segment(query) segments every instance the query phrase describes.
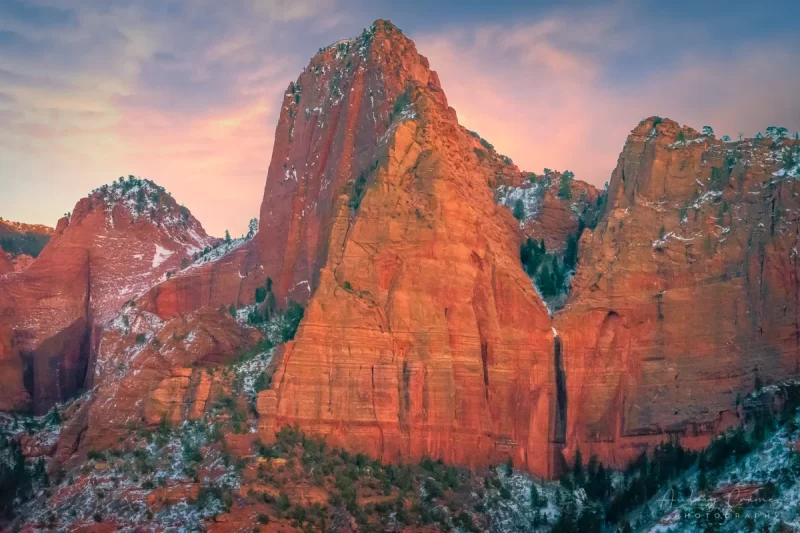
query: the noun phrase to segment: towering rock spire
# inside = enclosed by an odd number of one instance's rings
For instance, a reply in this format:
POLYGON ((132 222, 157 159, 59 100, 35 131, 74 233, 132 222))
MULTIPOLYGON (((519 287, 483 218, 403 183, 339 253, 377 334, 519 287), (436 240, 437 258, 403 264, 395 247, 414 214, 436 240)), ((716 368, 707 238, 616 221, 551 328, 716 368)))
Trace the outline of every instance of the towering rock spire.
POLYGON ((622 467, 649 445, 680 436, 685 445, 704 446, 717 430, 737 421, 737 398, 751 391, 757 379, 764 383, 796 375, 800 369, 800 307, 797 253, 797 197, 800 185, 792 176, 800 157, 800 142, 788 139, 749 139, 727 143, 657 116, 640 123, 628 137, 611 180, 606 215, 594 231, 585 233, 580 244, 582 251, 569 302, 554 322, 562 333, 568 396, 568 455, 579 448, 585 456, 596 453, 605 461, 622 467))
POLYGON ((162 188, 150 181, 131 177, 96 190, 78 202, 70 216, 61 219, 51 239, 31 266, 22 273, 0 277, 0 320, 14 329, 13 354, 10 348, 0 348, 0 358, 20 358, 22 363, 9 366, 16 382, 25 383, 28 395, 23 397, 16 388, 4 388, 0 393, 0 405, 19 408, 29 400, 36 412, 42 412, 88 385, 86 378, 92 352, 93 329, 116 315, 123 303, 136 297, 171 272, 176 270, 196 252, 213 243, 197 220, 162 188))
POLYGON ((323 50, 299 80, 300 97, 287 93, 275 153, 269 176, 266 190, 286 192, 265 195, 261 237, 276 250, 287 241, 286 252, 273 258, 286 265, 280 284, 289 291, 305 276, 316 289, 294 342, 287 345, 274 376, 274 390, 263 393, 276 407, 270 414, 273 428, 298 423, 308 432, 323 434, 332 442, 393 460, 435 457, 464 464, 483 465, 512 457, 515 462, 544 475, 559 467, 552 441, 551 405, 554 397, 553 340, 548 314, 521 268, 519 258, 519 225, 508 209, 495 204, 491 170, 479 161, 472 137, 460 127, 425 59, 417 54, 412 43, 388 22, 378 21, 360 37, 323 50))

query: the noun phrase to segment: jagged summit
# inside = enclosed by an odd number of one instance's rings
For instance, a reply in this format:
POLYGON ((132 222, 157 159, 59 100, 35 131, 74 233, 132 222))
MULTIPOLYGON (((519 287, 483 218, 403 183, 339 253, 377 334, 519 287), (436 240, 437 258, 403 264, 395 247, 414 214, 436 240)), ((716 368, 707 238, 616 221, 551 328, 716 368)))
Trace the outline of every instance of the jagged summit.
POLYGON ((71 213, 67 213, 59 222, 56 228, 55 237, 59 238, 67 231, 71 233, 82 227, 85 219, 101 217, 105 222, 103 231, 91 237, 92 241, 98 243, 102 241, 108 243, 109 236, 105 232, 112 232, 118 239, 120 232, 135 234, 144 231, 149 236, 153 231, 159 246, 170 248, 177 246, 185 248, 186 254, 190 256, 216 244, 218 239, 208 236, 200 223, 185 206, 179 204, 165 188, 148 179, 142 179, 131 175, 94 189, 89 195, 78 202, 71 213), (143 225, 151 226, 153 230, 144 230, 143 225))
POLYGON ((371 83, 367 79, 371 107, 378 103, 384 119, 388 118, 390 107, 405 87, 405 83, 411 78, 426 84, 431 83, 440 89, 438 78, 430 72, 427 58, 418 54, 414 43, 389 21, 378 19, 357 37, 339 41, 319 50, 297 80, 290 83, 284 97, 284 105, 288 110, 289 118, 294 118, 300 111, 307 116, 315 113, 322 114, 327 110, 340 104, 348 91, 354 91, 361 75, 368 71, 366 77, 375 76, 371 83))
MULTIPOLYGON (((27 407, 39 412, 68 397, 85 385, 86 370, 91 358, 92 340, 103 324, 115 316, 124 302, 131 300, 191 262, 193 255, 215 244, 217 240, 208 236, 200 223, 162 188, 151 181, 130 177, 99 188, 77 202, 72 212, 60 220, 52 237, 37 258, 23 273, 0 277, 0 321, 14 329, 13 345, 26 369, 25 387, 12 389, 13 394, 0 399, 0 406, 27 407)), ((15 376, 20 369, 16 368, 8 375, 15 376)))
POLYGON ((699 131, 670 119, 654 116, 643 120, 633 129, 627 138, 617 167, 610 183, 609 194, 613 206, 624 208, 638 201, 668 201, 676 204, 678 209, 692 206, 740 189, 745 175, 756 173, 756 163, 769 171, 765 177, 774 185, 778 180, 797 178, 800 165, 800 139, 790 136, 785 128, 767 127, 765 134, 759 133, 749 138, 741 136, 735 140, 726 135, 718 138, 711 127, 705 126, 699 131), (644 156, 653 157, 656 165, 645 173, 638 170, 638 161, 644 156), (672 160, 679 161, 683 167, 677 170, 663 167, 672 160), (643 154, 632 152, 631 147, 641 147, 643 154), (687 161, 696 161, 690 168, 687 161))
MULTIPOLYGON (((109 217, 118 206, 126 211, 135 222, 142 219, 168 227, 190 229, 196 232, 199 223, 192 215, 189 209, 179 204, 166 189, 151 180, 138 178, 133 175, 129 175, 95 189, 88 196, 90 210, 97 203, 102 203, 109 217)), ((198 243, 205 245, 214 240, 199 234, 194 236, 198 243)), ((73 211, 68 218, 77 214, 73 211)), ((109 219, 109 223, 113 223, 113 219, 109 219)))
MULTIPOLYGON (((368 27, 364 28, 361 34, 356 37, 341 39, 325 47, 320 48, 318 53, 312 60, 312 62, 318 57, 326 52, 334 52, 338 60, 341 53, 349 52, 352 46, 362 57, 366 57, 367 48, 370 43, 376 36, 380 37, 392 34, 398 34, 403 35, 403 31, 388 20, 381 19, 377 19, 368 27)), ((406 38, 407 41, 412 42, 410 39, 406 38)))

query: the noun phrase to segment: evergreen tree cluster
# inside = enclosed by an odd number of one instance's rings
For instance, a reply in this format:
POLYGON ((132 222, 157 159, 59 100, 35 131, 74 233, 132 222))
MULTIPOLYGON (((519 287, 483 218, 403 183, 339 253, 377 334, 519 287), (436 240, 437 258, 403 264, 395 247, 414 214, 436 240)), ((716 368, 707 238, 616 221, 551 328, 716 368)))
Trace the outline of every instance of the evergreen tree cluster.
MULTIPOLYGON (((745 426, 728 431, 714 439, 706 449, 698 453, 684 449, 679 443, 667 442, 658 445, 651 454, 643 453, 624 471, 622 478, 612 483, 611 471, 605 467, 593 456, 584 467, 581 452, 577 451, 573 465, 560 481, 565 490, 560 492, 557 500, 560 508, 560 516, 552 531, 559 532, 577 531, 596 532, 613 530, 606 526, 616 526, 618 531, 633 531, 626 518, 633 509, 641 508, 637 527, 647 527, 655 518, 647 502, 662 491, 671 503, 690 499, 694 488, 701 493, 713 490, 716 486, 716 480, 723 468, 731 466, 753 451, 775 431, 777 425, 793 425, 800 405, 800 385, 783 385, 779 393, 781 408, 776 412, 774 398, 767 394, 761 402, 747 404, 745 426), (678 482, 680 476, 694 466, 698 469, 697 487, 690 487, 686 481, 678 482), (574 492, 582 488, 586 496, 582 506, 575 503, 574 492)), ((717 531, 725 517, 717 501, 714 508, 700 507, 693 514, 699 517, 696 525, 703 531, 717 531)), ((781 483, 791 486, 800 475, 800 459, 782 474, 781 483)), ((770 481, 764 485, 758 495, 759 499, 773 499, 781 490, 775 482, 770 481)))
POLYGON ((256 288, 254 297, 257 305, 255 309, 248 314, 248 322, 254 325, 261 324, 270 320, 276 315, 277 308, 275 295, 272 290, 273 281, 268 277, 264 285, 256 288))
POLYGON ((661 444, 656 447, 651 457, 644 453, 626 469, 622 484, 616 489, 606 507, 607 519, 611 524, 619 521, 633 508, 644 504, 683 472, 692 467, 696 463, 697 453, 686 450, 678 443, 667 442, 661 444))
POLYGON ((558 197, 564 200, 570 200, 572 197, 571 185, 574 178, 574 173, 566 169, 561 175, 560 180, 558 193, 558 197))
POLYGON ((541 294, 546 298, 552 297, 567 291, 567 272, 573 268, 577 259, 577 239, 572 235, 567 244, 567 249, 563 256, 554 253, 548 254, 543 240, 537 242, 529 238, 521 245, 520 254, 522 265, 527 274, 534 280, 541 294))
MULTIPOLYGON (((585 202, 583 209, 579 216, 579 223, 577 232, 567 237, 565 249, 562 253, 548 253, 543 239, 539 241, 529 238, 520 246, 520 257, 522 265, 528 276, 534 280, 539 291, 544 298, 551 298, 567 292, 568 273, 574 271, 577 265, 580 235, 586 227, 595 228, 604 211, 607 193, 606 191, 599 193, 596 202, 585 202)), ((524 207, 520 199, 516 201, 513 211, 514 215, 518 220, 524 219, 524 207)), ((569 171, 565 171, 562 175, 562 186, 571 182, 573 174, 569 171)), ((548 175, 549 169, 545 169, 545 180, 548 175)))
POLYGON ((0 248, 7 253, 15 257, 24 254, 36 258, 50 239, 50 235, 16 234, 8 236, 0 237, 0 248))
POLYGON ((286 310, 282 313, 278 310, 277 305, 276 298, 272 289, 273 285, 272 279, 268 277, 264 286, 257 287, 255 291, 255 299, 256 305, 253 311, 248 314, 248 322, 253 325, 263 324, 272 320, 277 320, 280 325, 280 342, 285 342, 293 339, 304 314, 304 308, 298 303, 291 299, 289 299, 286 310))
POLYGON ((9 439, 4 435, 0 435, 0 522, 13 518, 15 509, 19 504, 28 500, 33 495, 35 487, 49 487, 49 479, 46 471, 46 467, 43 457, 31 465, 27 465, 19 442, 15 439, 9 439))
POLYGON ((630 531, 630 525, 625 522, 626 515, 636 507, 644 506, 642 520, 646 522, 652 520, 652 513, 646 505, 648 501, 680 474, 695 464, 697 455, 684 449, 678 444, 668 442, 657 445, 651 457, 645 452, 627 468, 621 481, 616 484, 612 483, 612 471, 606 467, 593 455, 585 466, 580 450, 577 451, 571 469, 561 477, 560 482, 564 490, 559 492, 559 518, 553 528, 553 532, 562 533, 579 531, 588 533, 609 530, 604 526, 617 524, 622 531, 630 531), (584 491, 586 498, 580 506, 576 503, 574 493, 579 489, 584 491))

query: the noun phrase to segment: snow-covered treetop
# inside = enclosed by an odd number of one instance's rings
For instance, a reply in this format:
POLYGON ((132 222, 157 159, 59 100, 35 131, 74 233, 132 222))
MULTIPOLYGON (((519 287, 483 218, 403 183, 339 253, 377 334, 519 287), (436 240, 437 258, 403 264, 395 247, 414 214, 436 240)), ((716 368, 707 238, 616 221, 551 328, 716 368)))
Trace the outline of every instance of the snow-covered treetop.
POLYGON ((190 222, 191 212, 183 206, 179 206, 165 188, 148 179, 142 179, 131 175, 126 178, 122 177, 112 183, 104 185, 92 191, 90 198, 100 199, 105 203, 108 210, 119 204, 124 205, 130 212, 134 219, 144 215, 151 220, 169 224, 170 223, 179 224, 185 226, 190 222))

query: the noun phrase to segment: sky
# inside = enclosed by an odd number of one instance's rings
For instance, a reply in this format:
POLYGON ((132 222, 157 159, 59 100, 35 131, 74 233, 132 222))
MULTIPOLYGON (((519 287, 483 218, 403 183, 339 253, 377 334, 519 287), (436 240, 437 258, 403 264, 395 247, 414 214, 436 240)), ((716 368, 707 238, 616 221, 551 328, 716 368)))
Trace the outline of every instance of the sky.
POLYGON ((643 118, 657 114, 697 128, 710 124, 718 135, 751 136, 772 124, 800 131, 800 1, 723 1, 525 1, 245 0, 0 0, 0 218, 52 225, 90 190, 128 174, 154 180, 190 209, 212 235, 245 233, 249 219, 258 216, 283 92, 321 47, 358 34, 378 18, 390 19, 410 37, 439 74, 445 93, 463 125, 479 133, 524 170, 540 172, 544 167, 575 172, 576 177, 600 186, 609 178, 628 133, 643 118))

